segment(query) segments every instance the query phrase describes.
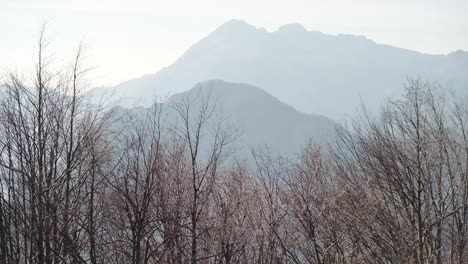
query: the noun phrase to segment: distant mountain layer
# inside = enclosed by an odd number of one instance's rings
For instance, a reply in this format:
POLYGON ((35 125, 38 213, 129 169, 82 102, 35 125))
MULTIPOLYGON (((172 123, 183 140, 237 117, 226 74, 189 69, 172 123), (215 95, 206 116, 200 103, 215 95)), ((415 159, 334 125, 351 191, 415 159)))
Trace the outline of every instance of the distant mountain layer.
MULTIPOLYGON (((268 147, 273 154, 280 154, 290 157, 299 151, 306 141, 312 140, 318 143, 323 143, 335 133, 335 123, 326 117, 301 113, 280 101, 259 88, 244 84, 230 83, 218 80, 213 80, 200 83, 189 91, 172 96, 162 106, 164 118, 169 122, 176 122, 180 119, 174 110, 176 106, 188 99, 192 102, 190 114, 194 119, 199 113, 202 98, 209 98, 209 103, 215 107, 212 122, 221 116, 226 120, 225 125, 237 136, 233 146, 242 159, 249 156, 251 149, 268 147)), ((140 114, 148 110, 139 107, 128 110, 140 114)), ((205 136, 211 135, 207 129, 205 136)))
POLYGON ((125 106, 148 105, 155 96, 163 97, 190 89, 198 82, 211 79, 222 79, 228 81, 246 83, 265 88, 267 92, 299 110, 308 113, 316 113, 336 118, 340 118, 356 109, 363 102, 373 110, 386 96, 397 96, 401 94, 407 78, 419 78, 429 81, 436 81, 461 93, 468 91, 468 52, 458 51, 445 55, 430 55, 376 43, 361 36, 341 35, 333 36, 314 31, 308 31, 298 24, 285 25, 274 32, 252 26, 242 21, 233 20, 226 23, 187 50, 175 63, 155 74, 151 74, 125 82, 112 89, 125 106))

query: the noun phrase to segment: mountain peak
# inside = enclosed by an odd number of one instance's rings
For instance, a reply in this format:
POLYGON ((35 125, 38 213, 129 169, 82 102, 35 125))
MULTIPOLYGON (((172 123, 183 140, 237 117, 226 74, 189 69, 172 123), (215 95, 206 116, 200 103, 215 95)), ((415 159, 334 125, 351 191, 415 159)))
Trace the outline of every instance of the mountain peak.
POLYGON ((298 23, 289 23, 291 24, 286 24, 278 28, 276 32, 279 33, 307 33, 308 31, 304 26, 298 23))
POLYGON ((220 26, 214 31, 218 33, 223 32, 227 34, 235 34, 237 33, 249 31, 256 30, 257 28, 253 26, 242 20, 234 19, 233 19, 226 22, 220 26))
POLYGON ((221 79, 212 79, 198 82, 191 90, 179 94, 188 94, 200 92, 205 93, 209 93, 226 95, 233 96, 247 96, 245 97, 253 96, 257 96, 266 97, 277 99, 260 88, 244 83, 238 83, 228 82, 221 79))
POLYGON ((254 27, 246 22, 246 21, 238 19, 231 19, 222 24, 220 27, 254 27))
MULTIPOLYGON (((291 157, 300 150, 303 143, 312 138, 318 142, 330 139, 334 134, 336 124, 331 119, 318 115, 305 114, 286 104, 257 86, 247 84, 213 79, 199 82, 190 90, 171 96, 167 102, 170 105, 176 105, 190 98, 192 113, 198 113, 202 106, 203 99, 209 99, 215 116, 225 118, 226 124, 233 133, 237 133, 234 147, 237 151, 236 158, 244 159, 250 155, 252 149, 268 146, 269 150, 276 155, 283 155, 287 157, 291 157)), ((175 112, 167 112, 167 119, 177 121, 177 116, 175 112)), ((207 122, 208 126, 218 124, 207 122)), ((210 133, 206 133, 205 137, 210 137, 210 133)), ((166 107, 170 111, 174 108, 166 107)))

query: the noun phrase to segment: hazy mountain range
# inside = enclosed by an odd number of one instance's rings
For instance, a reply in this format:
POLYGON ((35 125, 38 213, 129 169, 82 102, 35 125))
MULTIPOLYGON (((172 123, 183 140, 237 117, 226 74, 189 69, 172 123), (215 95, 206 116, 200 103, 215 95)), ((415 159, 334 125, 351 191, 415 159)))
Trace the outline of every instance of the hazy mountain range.
POLYGON ((362 103, 375 110, 385 97, 401 95, 407 78, 420 78, 430 82, 434 81, 459 93, 466 93, 468 89, 468 52, 458 51, 445 55, 430 55, 377 43, 362 36, 342 35, 329 35, 314 31, 309 31, 298 24, 291 24, 280 27, 277 31, 269 32, 262 28, 257 28, 242 21, 233 20, 224 24, 187 50, 176 62, 154 74, 148 74, 107 89, 113 91, 115 98, 120 98, 120 105, 129 106, 149 105, 155 96, 164 97, 190 89, 199 82, 212 79, 220 79, 232 82, 246 83, 263 88, 267 92, 302 112, 319 114, 340 120, 344 114, 352 113, 362 103))
MULTIPOLYGON (((363 103, 371 110, 375 110, 387 96, 401 96, 407 78, 420 78, 430 82, 434 81, 461 94, 468 94, 468 52, 458 51, 445 55, 430 55, 376 43, 362 36, 340 35, 334 36, 307 30, 299 24, 291 24, 280 27, 277 31, 270 32, 238 20, 233 20, 224 24, 190 48, 174 63, 158 72, 124 82, 115 87, 97 88, 90 94, 97 95, 103 92, 112 95, 119 105, 131 109, 119 108, 124 112, 145 112, 158 96, 165 106, 176 104, 185 98, 199 94, 211 94, 217 105, 217 113, 227 117, 234 130, 240 131, 236 146, 241 156, 251 149, 268 145, 272 152, 289 156, 298 151, 307 139, 313 139, 320 143, 334 134, 335 122, 352 113, 363 103)), ((174 112, 168 111, 168 120, 176 120, 174 112)))
MULTIPOLYGON (((171 96, 165 103, 159 104, 163 112, 164 123, 173 125, 181 119, 174 110, 175 106, 182 103, 186 100, 191 100, 190 113, 192 119, 197 117, 201 107, 201 100, 209 98, 209 102, 215 109, 210 125, 214 125, 219 117, 225 120, 224 125, 235 138, 232 146, 240 158, 248 157, 251 150, 266 147, 274 154, 280 154, 289 157, 298 152, 307 140, 312 140, 316 142, 324 142, 334 134, 336 123, 330 119, 323 116, 302 113, 273 97, 260 88, 245 84, 227 82, 219 80, 210 80, 198 84, 191 90, 171 96)), ((135 107, 131 109, 119 108, 119 113, 131 113, 141 115, 150 108, 135 107)), ((211 142, 210 133, 211 129, 207 129, 205 135, 204 142, 211 142)))

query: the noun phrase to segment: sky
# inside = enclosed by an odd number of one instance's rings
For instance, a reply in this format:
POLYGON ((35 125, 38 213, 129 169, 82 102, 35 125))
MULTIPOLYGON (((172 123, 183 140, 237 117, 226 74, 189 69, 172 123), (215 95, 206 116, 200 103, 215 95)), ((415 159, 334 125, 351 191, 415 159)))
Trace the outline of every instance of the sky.
POLYGON ((319 31, 329 34, 344 34, 363 35, 377 42, 431 54, 445 54, 458 50, 468 50, 468 0, 329 0, 325 1, 311 0, 152 0, 146 1, 134 0, 0 0, 0 74, 11 71, 15 71, 25 75, 33 68, 38 34, 42 24, 47 21, 47 37, 50 42, 49 55, 57 65, 68 65, 81 41, 85 45, 85 64, 92 68, 88 76, 94 86, 115 85, 123 81, 146 74, 153 73, 175 61, 184 51, 228 20, 241 19, 252 25, 272 31, 286 23, 299 23, 309 30, 319 31))

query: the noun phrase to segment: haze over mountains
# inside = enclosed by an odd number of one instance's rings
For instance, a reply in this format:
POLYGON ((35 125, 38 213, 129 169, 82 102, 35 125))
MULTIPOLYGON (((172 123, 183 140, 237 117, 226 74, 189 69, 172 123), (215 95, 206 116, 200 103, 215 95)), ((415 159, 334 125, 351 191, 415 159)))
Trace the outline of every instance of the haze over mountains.
MULTIPOLYGON (((250 156, 250 150, 267 147, 271 153, 291 157, 299 152, 307 140, 312 140, 316 142, 324 142, 334 134, 335 124, 331 119, 318 115, 306 114, 299 112, 292 107, 281 102, 261 89, 247 84, 231 83, 220 80, 211 80, 199 83, 191 90, 174 95, 162 104, 163 118, 170 122, 178 122, 180 117, 174 110, 175 106, 189 100, 191 104, 190 109, 192 114, 191 118, 196 119, 201 108, 201 101, 205 99, 214 107, 214 115, 210 126, 214 126, 218 118, 225 119, 225 125, 234 138, 233 146, 237 156, 243 159, 250 156)), ((119 109, 123 111, 129 111, 141 115, 150 109, 137 107, 129 110, 119 109)), ((204 142, 212 142, 212 140, 204 138, 204 142)), ((209 133, 204 137, 210 137, 209 133)))
POLYGON ((222 25, 208 36, 193 45, 174 63, 158 72, 127 81, 111 89, 115 92, 115 97, 121 99, 120 103, 125 106, 149 105, 155 96, 164 97, 190 89, 199 82, 214 79, 244 83, 261 87, 267 92, 302 112, 320 114, 336 119, 340 119, 356 110, 362 102, 374 111, 386 97, 402 95, 406 78, 420 78, 425 81, 436 82, 457 92, 463 94, 468 90, 468 52, 458 51, 445 55, 430 55, 376 43, 362 36, 340 35, 334 36, 307 30, 299 24, 291 24, 280 27, 277 31, 270 32, 238 20, 232 20, 222 25))

